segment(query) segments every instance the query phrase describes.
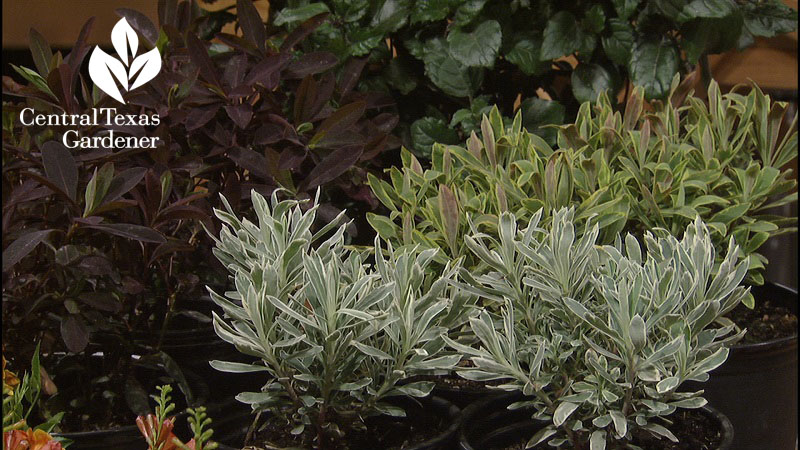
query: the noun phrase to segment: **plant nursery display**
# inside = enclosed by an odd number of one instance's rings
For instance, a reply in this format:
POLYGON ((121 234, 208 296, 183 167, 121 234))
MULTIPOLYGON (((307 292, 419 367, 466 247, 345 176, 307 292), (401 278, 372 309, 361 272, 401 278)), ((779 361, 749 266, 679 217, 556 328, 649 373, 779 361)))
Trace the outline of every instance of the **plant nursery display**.
MULTIPOLYGON (((726 347, 744 334, 735 330, 733 324, 711 326, 746 297, 748 289, 739 285, 747 272, 747 260, 740 261, 733 238, 718 269, 714 271, 715 253, 709 229, 698 219, 688 226, 680 240, 666 233, 644 235, 645 250, 632 234, 617 238, 613 245, 597 246, 598 225, 591 222, 583 233, 575 229, 573 208, 555 211, 549 224, 543 225, 540 212, 532 216, 527 226, 520 230, 512 213, 503 213, 498 220, 499 240, 481 233, 465 237, 470 249, 492 268, 488 273, 469 280, 469 287, 483 297, 503 304, 499 321, 486 310, 469 322, 480 343, 477 347, 447 341, 475 365, 458 373, 474 380, 505 380, 499 389, 522 391, 525 398, 510 405, 510 409, 528 408, 541 428, 527 440, 527 448, 546 441, 551 446, 570 448, 661 448, 653 440, 666 439, 677 442, 675 423, 679 409, 696 409, 706 405, 701 392, 677 392, 678 387, 687 380, 707 381, 710 372, 724 362, 730 350, 726 347)), ((681 437, 693 443, 688 448, 717 448, 715 429, 709 435, 693 436, 697 429, 689 428, 681 437)))
POLYGON ((706 56, 732 49, 743 49, 753 44, 756 37, 770 37, 797 29, 797 12, 780 1, 628 0, 566 2, 543 0, 476 0, 464 1, 440 0, 424 1, 396 0, 296 1, 269 2, 274 26, 292 29, 315 14, 330 13, 332 20, 317 29, 301 47, 306 51, 329 51, 340 57, 367 60, 368 69, 362 84, 391 93, 399 107, 404 138, 413 150, 428 160, 433 142, 457 144, 461 141, 454 125, 467 135, 480 124, 481 105, 495 104, 508 116, 520 101, 530 132, 550 134, 539 126, 572 119, 581 102, 595 100, 603 90, 614 100, 629 82, 643 87, 648 99, 666 98, 673 76, 687 73, 706 56))
POLYGON ((265 383, 260 392, 241 392, 236 398, 259 412, 253 427, 257 427, 261 411, 269 413, 257 438, 272 447, 299 445, 329 448, 388 448, 408 444, 408 439, 447 439, 445 433, 454 431, 450 415, 431 417, 430 399, 424 410, 406 416, 404 397, 428 397, 434 383, 423 381, 398 385, 399 381, 414 375, 453 369, 461 356, 444 353, 444 334, 464 323, 472 310, 473 297, 449 283, 458 266, 448 266, 442 276, 433 277, 425 270, 434 257, 435 249, 420 252, 383 249, 377 237, 369 265, 367 253, 344 247, 344 224, 314 248, 310 246, 338 224, 334 221, 314 234, 311 230, 318 204, 303 213, 297 201, 279 201, 276 191, 269 202, 254 190, 251 195, 258 223, 239 218, 223 197, 226 211, 215 211, 223 226, 214 253, 232 274, 237 290, 221 295, 210 290, 214 300, 224 311, 224 317, 214 313, 214 326, 220 337, 244 353, 261 359, 253 364, 211 361, 214 368, 231 373, 265 371, 265 383), (407 417, 402 421, 370 416, 407 417))
POLYGON ((797 292, 767 277, 766 241, 797 230, 797 218, 774 212, 797 203, 797 109, 763 86, 714 81, 708 55, 746 48, 797 29, 797 11, 780 0, 465 0, 154 0, 149 10, 118 9, 108 23, 85 22, 68 50, 50 30, 26 28, 30 48, 12 58, 3 78, 2 198, 3 448, 17 450, 293 450, 475 450, 545 448, 588 450, 792 450, 797 442, 797 292))

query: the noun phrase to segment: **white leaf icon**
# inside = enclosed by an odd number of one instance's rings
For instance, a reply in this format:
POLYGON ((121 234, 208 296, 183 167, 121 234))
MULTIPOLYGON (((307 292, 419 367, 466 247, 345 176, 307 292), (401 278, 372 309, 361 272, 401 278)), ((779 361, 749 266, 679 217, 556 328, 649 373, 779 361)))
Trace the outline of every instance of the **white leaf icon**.
POLYGON ((138 43, 138 37, 135 31, 128 23, 126 19, 122 17, 113 28, 111 34, 111 40, 120 60, 104 52, 98 45, 92 53, 89 63, 89 73, 96 86, 121 103, 125 103, 117 83, 126 91, 134 89, 148 82, 158 75, 162 65, 161 56, 157 47, 137 57, 138 43))
POLYGON ((128 48, 130 48, 130 54, 135 58, 138 47, 138 37, 136 33, 128 23, 126 19, 122 18, 113 28, 111 34, 111 39, 113 46, 125 65, 128 66, 128 48))
POLYGON ((132 81, 137 72, 139 72, 138 76, 129 89, 132 90, 146 83, 154 78, 160 71, 162 63, 160 54, 157 48, 153 48, 152 50, 137 57, 132 61, 129 73, 130 79, 132 81))
POLYGON ((114 79, 114 76, 127 92, 128 88, 128 80, 127 71, 121 62, 112 56, 106 53, 98 46, 93 50, 89 63, 89 73, 96 86, 121 103, 125 103, 114 79))

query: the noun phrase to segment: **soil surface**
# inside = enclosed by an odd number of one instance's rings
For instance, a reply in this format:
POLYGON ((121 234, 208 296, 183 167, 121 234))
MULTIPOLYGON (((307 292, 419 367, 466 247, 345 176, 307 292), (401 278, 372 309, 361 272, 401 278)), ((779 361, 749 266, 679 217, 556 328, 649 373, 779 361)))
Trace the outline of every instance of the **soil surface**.
MULTIPOLYGON (((434 438, 446 431, 450 424, 449 418, 421 409, 407 410, 407 418, 393 417, 383 415, 367 418, 365 422, 366 430, 357 430, 351 429, 345 432, 345 438, 338 441, 331 440, 325 448, 327 450, 373 450, 377 449, 394 450, 401 450, 434 438)), ((289 427, 272 420, 267 422, 265 427, 259 431, 255 439, 257 443, 244 448, 250 450, 268 450, 287 447, 301 449, 309 449, 314 448, 312 427, 306 427, 306 432, 299 436, 291 436, 289 427)))
POLYGON ((765 342, 770 340, 793 336, 797 334, 798 326, 798 318, 785 307, 774 305, 769 300, 757 301, 752 311, 741 303, 728 314, 729 318, 742 328, 747 328, 747 332, 739 344, 745 344, 765 342))
POLYGON ((503 384, 503 380, 493 380, 485 382, 474 381, 465 379, 454 374, 442 376, 426 375, 416 376, 408 379, 408 382, 425 381, 430 381, 435 383, 437 389, 468 391, 469 392, 498 392, 497 390, 488 388, 487 386, 503 384))
MULTIPOLYGON (((665 438, 660 439, 645 430, 638 430, 634 435, 633 444, 647 450, 716 450, 722 442, 722 431, 718 426, 716 422, 698 410, 680 410, 668 417, 674 423, 666 427, 678 438, 679 442, 675 443, 665 438)), ((503 450, 524 450, 529 436, 515 444, 504 448, 503 450)), ((546 442, 533 447, 533 450, 553 450, 546 442)), ((608 446, 614 449, 619 447, 608 446)))

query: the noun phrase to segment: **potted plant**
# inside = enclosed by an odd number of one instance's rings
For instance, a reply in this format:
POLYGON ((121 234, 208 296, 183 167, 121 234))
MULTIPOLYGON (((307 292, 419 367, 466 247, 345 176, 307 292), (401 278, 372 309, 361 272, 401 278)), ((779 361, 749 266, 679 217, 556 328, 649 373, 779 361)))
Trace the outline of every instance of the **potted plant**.
POLYGON ((584 103, 574 123, 560 127, 557 148, 523 129, 521 115, 505 121, 496 109, 482 120, 481 137, 473 133, 465 146, 434 145, 430 169, 424 169, 411 152, 403 151, 403 167, 388 169, 389 182, 372 176, 369 183, 390 214, 368 214, 368 220, 383 238, 396 244, 441 249, 439 265, 463 256, 464 266, 480 273, 487 265, 469 251, 463 236, 470 232, 469 215, 476 230, 497 237, 497 217, 505 211, 513 212, 522 225, 543 207, 543 220, 549 220, 548 211, 567 206, 575 207, 575 222, 582 224, 595 214, 601 243, 609 244, 620 231, 642 236, 645 231, 663 227, 678 236, 698 214, 708 225, 717 255, 723 255, 732 236, 750 263, 746 281, 754 287, 741 306, 727 313, 724 323, 732 319, 741 329, 773 328, 780 333, 763 338, 763 343, 741 343, 733 348, 729 365, 718 370, 719 376, 706 386, 709 397, 744 431, 737 436, 757 447, 769 442, 774 449, 794 445, 797 404, 790 395, 796 386, 796 292, 764 283, 762 272, 767 261, 757 250, 769 237, 796 230, 796 218, 770 215, 768 209, 796 201, 795 180, 785 164, 797 158, 796 117, 785 127, 786 103, 772 101, 756 87, 745 93, 743 85, 723 96, 713 80, 708 88, 708 104, 690 93, 695 82, 692 76, 680 83, 675 77, 667 101, 645 104, 642 89, 633 89, 623 113, 617 112, 605 95, 596 104, 584 103), (787 412, 782 419, 770 418, 775 409, 787 412))
POLYGON ((224 225, 216 242, 215 254, 231 273, 237 290, 222 295, 209 291, 225 315, 213 314, 217 334, 242 352, 259 358, 251 364, 211 361, 213 368, 231 373, 262 372, 264 384, 259 392, 241 392, 236 398, 258 412, 248 437, 271 447, 296 446, 323 448, 445 448, 454 436, 459 409, 443 399, 429 397, 434 383, 423 381, 399 385, 399 381, 417 374, 452 369, 461 356, 443 353, 446 331, 465 323, 473 298, 448 283, 457 267, 449 267, 443 276, 431 277, 426 270, 436 251, 394 251, 391 246, 384 250, 377 238, 372 255, 343 245, 344 226, 332 222, 317 232, 310 231, 318 205, 303 212, 296 201, 279 201, 275 192, 269 202, 254 190, 252 197, 258 222, 238 218, 223 197, 226 211, 214 211, 224 225), (262 433, 254 433, 260 421, 262 433), (366 263, 368 257, 375 259, 373 264, 366 263))
POLYGON ((623 98, 631 85, 643 86, 648 99, 665 99, 669 92, 670 80, 677 74, 686 74, 699 64, 707 70, 706 55, 752 46, 757 36, 770 37, 797 29, 796 11, 779 1, 720 1, 712 7, 689 1, 600 1, 580 3, 487 0, 424 2, 398 1, 373 2, 324 0, 305 3, 278 1, 270 3, 272 25, 292 30, 314 14, 330 13, 332 20, 316 30, 301 47, 304 52, 331 51, 343 60, 351 57, 367 64, 365 84, 389 93, 398 105, 404 144, 420 157, 429 160, 433 143, 458 144, 480 125, 481 115, 494 103, 505 116, 521 108, 527 129, 554 143, 556 133, 545 125, 572 121, 582 102, 596 100, 600 93, 607 90, 611 99, 623 98))
MULTIPOLYGON (((504 304, 499 318, 485 310, 469 323, 481 343, 468 347, 451 340, 447 341, 475 364, 458 374, 476 380, 504 380, 497 388, 522 393, 511 402, 492 401, 497 406, 526 410, 522 421, 503 430, 530 448, 546 441, 549 446, 595 450, 607 448, 675 448, 657 443, 663 438, 693 448, 731 448, 724 423, 714 423, 716 415, 702 409, 707 404, 700 391, 683 393, 678 389, 686 380, 708 381, 709 372, 723 363, 729 352, 728 346, 744 334, 733 325, 711 326, 745 297, 749 289, 739 286, 748 269, 748 260, 740 260, 733 238, 717 270, 710 231, 699 218, 689 225, 680 240, 662 230, 655 236, 648 231, 644 237, 645 250, 633 235, 616 238, 614 245, 597 245, 599 226, 591 222, 582 233, 574 227, 575 209, 555 210, 549 223, 542 223, 542 212, 536 213, 525 228, 519 230, 513 213, 503 213, 498 221, 499 240, 479 232, 466 238, 468 245, 492 270, 469 281, 474 292, 504 304)), ((499 445, 509 437, 500 432, 482 436, 480 422, 491 415, 484 404, 463 420, 461 448, 507 448, 499 445)))

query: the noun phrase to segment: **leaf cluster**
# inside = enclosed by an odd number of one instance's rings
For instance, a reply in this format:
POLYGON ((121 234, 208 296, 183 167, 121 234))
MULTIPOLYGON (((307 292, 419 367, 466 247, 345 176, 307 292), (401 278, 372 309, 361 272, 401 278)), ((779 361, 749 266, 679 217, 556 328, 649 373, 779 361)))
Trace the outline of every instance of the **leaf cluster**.
POLYGON ((641 237, 646 230, 665 229, 677 236, 699 215, 709 226, 717 255, 722 256, 732 236, 743 256, 751 255, 748 281, 761 285, 765 258, 756 251, 771 236, 796 230, 796 219, 770 215, 770 208, 797 201, 796 182, 786 164, 797 157, 796 115, 788 126, 785 122, 787 104, 772 101, 755 86, 746 94, 741 87, 723 96, 713 81, 708 90, 708 104, 691 94, 692 77, 679 84, 675 77, 667 102, 645 103, 642 88, 634 89, 623 112, 615 111, 607 96, 602 95, 597 103, 583 103, 575 122, 558 128, 558 144, 554 149, 539 137, 526 131, 519 111, 509 125, 494 108, 481 122, 481 138, 474 132, 463 146, 435 144, 430 168, 425 170, 411 152, 403 151, 403 168, 388 168, 388 181, 370 176, 369 183, 378 198, 389 210, 389 217, 369 213, 368 220, 383 238, 400 245, 443 249, 441 261, 465 257, 464 267, 477 267, 479 262, 470 253, 462 236, 470 232, 469 217, 480 231, 497 237, 496 220, 504 211, 512 212, 523 224, 541 209, 547 221, 549 211, 563 207, 575 207, 575 221, 580 224, 593 217, 599 227, 601 243, 611 243, 618 232, 629 232, 641 237))
POLYGON ((574 208, 553 211, 551 222, 544 224, 541 211, 534 214, 524 229, 517 229, 517 218, 511 213, 504 213, 498 218, 499 238, 480 233, 465 238, 470 249, 491 268, 486 274, 474 277, 464 270, 465 289, 503 305, 499 318, 486 310, 469 322, 480 343, 471 347, 448 340, 457 351, 469 357, 474 366, 459 373, 466 378, 479 381, 502 380, 499 389, 520 391, 527 397, 509 408, 530 408, 534 419, 545 421, 542 428, 527 442, 529 447, 548 440, 550 446, 602 450, 609 442, 613 448, 638 448, 634 439, 648 433, 677 442, 665 418, 680 408, 699 408, 706 404, 701 392, 684 392, 677 389, 687 380, 707 382, 709 372, 727 360, 728 347, 745 333, 735 331, 735 325, 722 317, 747 295, 749 288, 739 286, 747 271, 747 261, 740 261, 733 238, 721 264, 715 268, 715 253, 709 230, 699 218, 687 227, 681 240, 665 232, 644 235, 644 248, 631 233, 609 245, 597 245, 599 225, 590 222, 582 233, 576 230, 574 208))
MULTIPOLYGON (((290 0, 271 3, 275 11, 273 25, 290 29, 315 14, 330 13, 333 20, 318 29, 304 45, 304 51, 330 51, 342 58, 368 58, 371 70, 364 83, 391 93, 399 105, 406 139, 417 153, 429 158, 431 140, 457 145, 458 139, 446 125, 453 113, 464 111, 474 99, 485 95, 487 103, 500 105, 501 111, 509 115, 518 100, 539 103, 538 89, 546 91, 548 99, 559 101, 548 109, 561 109, 566 106, 572 116, 580 103, 596 99, 601 92, 610 91, 612 99, 629 81, 644 88, 647 99, 666 98, 673 75, 686 73, 707 55, 750 46, 758 36, 770 37, 797 29, 797 13, 779 0, 760 1, 706 0, 620 0, 564 2, 545 0, 455 0, 307 1, 290 0), (421 106, 418 98, 427 99, 421 106)), ((559 118, 542 116, 539 125, 559 118)))
POLYGON ((444 351, 443 335, 465 323, 472 310, 473 297, 448 284, 457 268, 448 266, 443 276, 433 278, 427 269, 437 250, 395 252, 392 247, 382 248, 377 238, 371 254, 343 246, 344 225, 333 223, 313 234, 310 229, 318 204, 303 213, 296 201, 279 201, 275 193, 269 201, 253 191, 257 222, 237 218, 230 207, 215 212, 224 224, 214 252, 231 273, 237 290, 220 295, 210 289, 213 300, 224 310, 224 315, 213 314, 216 333, 243 353, 259 358, 252 364, 212 361, 211 366, 225 372, 265 372, 266 383, 259 392, 241 392, 236 398, 258 410, 269 410, 278 425, 290 429, 301 443, 322 446, 364 426, 362 419, 377 414, 404 416, 406 412, 389 401, 394 396, 424 397, 432 391, 433 382, 397 383, 411 376, 453 369, 461 356, 444 351))

